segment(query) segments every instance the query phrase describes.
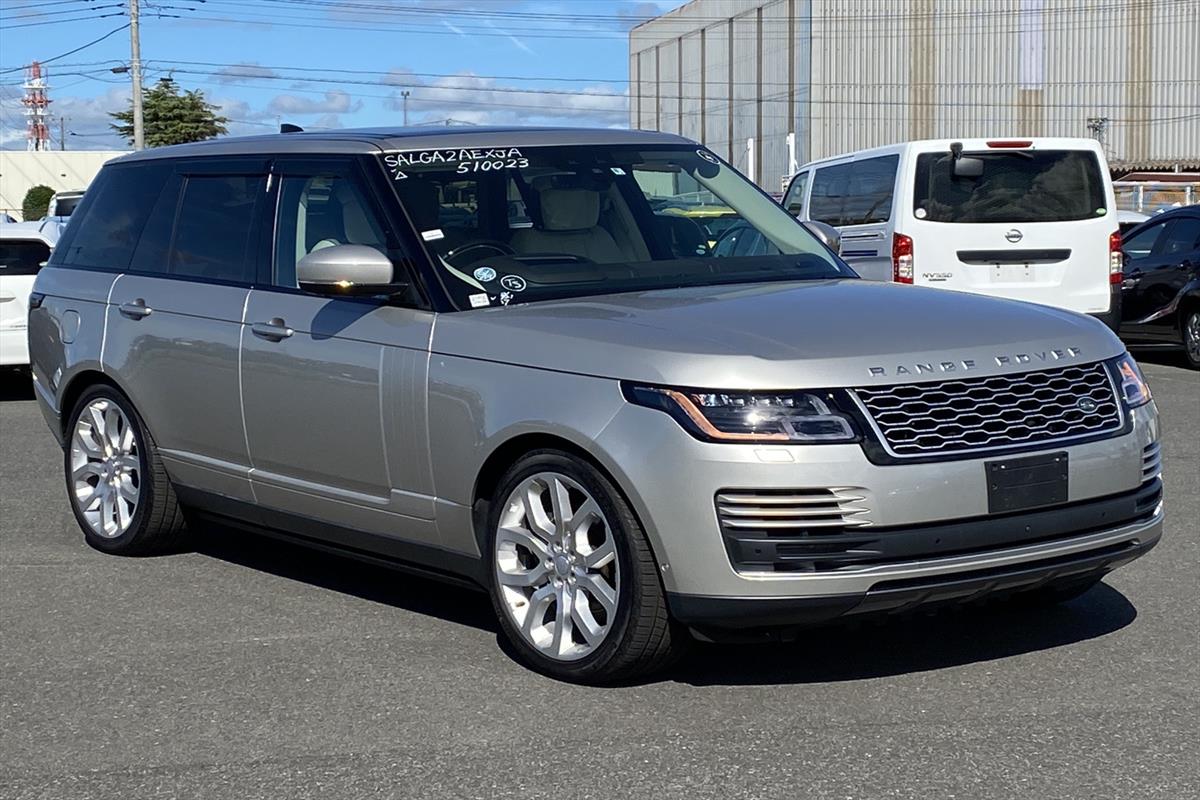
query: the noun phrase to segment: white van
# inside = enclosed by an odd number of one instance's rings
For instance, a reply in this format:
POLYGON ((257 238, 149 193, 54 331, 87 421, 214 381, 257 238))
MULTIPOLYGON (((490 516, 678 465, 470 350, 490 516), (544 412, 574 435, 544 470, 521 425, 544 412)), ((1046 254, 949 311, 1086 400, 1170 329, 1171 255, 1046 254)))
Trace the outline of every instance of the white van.
POLYGON ((842 256, 865 278, 910 283, 1031 301, 1097 316, 1112 327, 1117 323, 1121 269, 1120 240, 1114 193, 1104 153, 1095 139, 1037 138, 1033 139, 969 139, 916 141, 871 149, 805 164, 792 179, 782 202, 797 218, 830 223, 841 232, 842 256))
POLYGON ((29 297, 37 274, 47 260, 65 225, 65 219, 46 219, 39 221, 20 223, 7 223, 0 225, 0 367, 28 365, 27 322, 29 297))

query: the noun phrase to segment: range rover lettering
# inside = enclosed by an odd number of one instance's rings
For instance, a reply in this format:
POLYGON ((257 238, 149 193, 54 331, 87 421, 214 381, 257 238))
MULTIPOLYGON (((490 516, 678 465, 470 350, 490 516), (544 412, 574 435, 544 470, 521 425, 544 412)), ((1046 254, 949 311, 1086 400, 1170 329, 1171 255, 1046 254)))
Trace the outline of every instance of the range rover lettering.
POLYGON ((401 568, 483 588, 519 658, 547 674, 580 682, 627 679, 664 667, 693 636, 715 641, 758 638, 834 620, 1009 594, 1044 603, 1074 596, 1157 544, 1162 522, 1157 411, 1136 363, 1103 324, 1080 314, 1008 300, 864 281, 791 215, 704 146, 674 135, 617 130, 421 128, 283 134, 147 150, 109 162, 85 195, 30 298, 29 344, 38 401, 61 447, 69 502, 88 543, 103 552, 130 555, 177 550, 214 519, 401 568), (739 217, 733 235, 756 242, 746 253, 677 209, 710 206, 739 217))

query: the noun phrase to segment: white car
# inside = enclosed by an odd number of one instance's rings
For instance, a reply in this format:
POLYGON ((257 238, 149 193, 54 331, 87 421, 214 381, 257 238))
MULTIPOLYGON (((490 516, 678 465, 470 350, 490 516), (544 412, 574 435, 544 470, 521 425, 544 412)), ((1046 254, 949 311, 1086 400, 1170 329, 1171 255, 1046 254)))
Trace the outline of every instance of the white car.
POLYGON ((1044 304, 1095 316, 1113 328, 1118 320, 1122 260, 1116 201, 1104 154, 1096 140, 1059 138, 965 139, 906 142, 817 161, 801 167, 789 186, 782 204, 802 220, 816 220, 835 226, 841 234, 841 255, 862 277, 983 294, 1044 304))
POLYGON ((28 302, 37 273, 48 259, 65 223, 63 218, 49 218, 36 222, 6 224, 0 227, 0 366, 22 366, 30 364, 27 334, 28 302))

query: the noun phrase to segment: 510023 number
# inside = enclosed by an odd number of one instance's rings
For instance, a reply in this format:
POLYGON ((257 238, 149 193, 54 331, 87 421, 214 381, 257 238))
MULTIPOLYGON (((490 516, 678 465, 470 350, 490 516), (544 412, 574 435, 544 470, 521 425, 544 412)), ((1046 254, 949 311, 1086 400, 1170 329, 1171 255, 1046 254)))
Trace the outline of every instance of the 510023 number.
POLYGON ((515 158, 491 160, 481 160, 467 161, 459 163, 456 170, 456 174, 466 174, 476 172, 509 169, 518 169, 528 167, 529 163, 528 158, 515 158))

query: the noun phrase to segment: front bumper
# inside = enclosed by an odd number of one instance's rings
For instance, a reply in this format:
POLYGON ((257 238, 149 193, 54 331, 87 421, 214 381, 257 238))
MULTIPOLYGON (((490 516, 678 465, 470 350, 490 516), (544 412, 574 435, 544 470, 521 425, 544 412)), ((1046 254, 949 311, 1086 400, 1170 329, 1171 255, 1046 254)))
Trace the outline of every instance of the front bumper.
POLYGON ((781 601, 779 608, 832 605, 836 616, 863 605, 866 597, 914 580, 933 585, 967 578, 981 570, 1020 570, 1047 560, 1104 557, 1111 547, 1139 554, 1160 536, 1162 514, 1157 502, 1139 508, 1137 517, 1098 514, 1108 500, 1135 494, 1157 476, 1145 474, 1149 446, 1158 441, 1157 412, 1152 402, 1130 412, 1132 427, 1128 433, 1108 439, 1046 449, 1068 452, 1068 493, 1063 505, 1030 512, 1036 521, 1012 515, 1010 528, 989 511, 985 458, 888 465, 872 464, 859 445, 758 446, 705 443, 691 438, 666 413, 626 404, 596 438, 597 452, 624 488, 655 550, 663 583, 680 618, 701 619, 704 611, 732 601, 744 610, 734 614, 743 618, 757 601, 781 601), (868 563, 829 566, 803 572, 735 569, 713 500, 719 493, 781 491, 831 489, 855 496, 855 535, 877 532, 880 539, 896 532, 907 539, 879 547, 884 555, 868 563), (954 547, 935 546, 940 527, 953 527, 954 547), (1052 516, 1055 524, 1041 527, 1052 516))

